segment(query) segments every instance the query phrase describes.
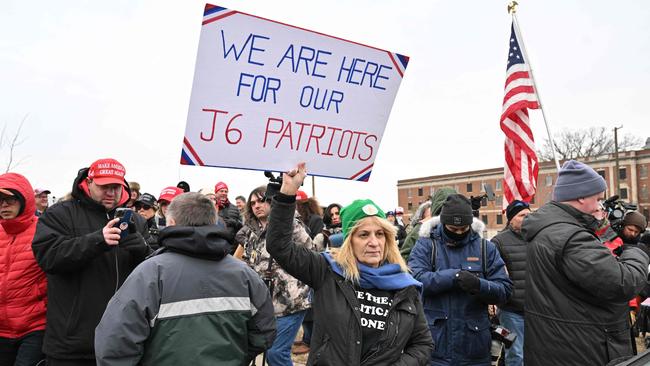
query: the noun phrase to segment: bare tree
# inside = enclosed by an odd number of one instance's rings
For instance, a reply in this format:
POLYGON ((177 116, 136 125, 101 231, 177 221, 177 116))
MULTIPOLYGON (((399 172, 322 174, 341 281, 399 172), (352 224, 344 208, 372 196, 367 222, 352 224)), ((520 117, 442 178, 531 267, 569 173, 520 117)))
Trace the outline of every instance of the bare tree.
MULTIPOLYGON (((614 152, 614 138, 613 131, 604 127, 592 127, 588 129, 566 130, 554 135, 555 149, 557 156, 559 160, 582 158, 593 156, 598 156, 614 152)), ((619 135, 618 144, 619 151, 625 151, 641 147, 643 144, 641 138, 627 134, 623 136, 619 135)), ((545 139, 542 148, 538 152, 538 156, 541 161, 549 161, 554 159, 551 144, 548 139, 545 139)))
POLYGON ((22 159, 16 162, 15 159, 16 148, 23 143, 26 139, 21 139, 20 133, 27 118, 27 114, 19 124, 17 129, 13 135, 9 138, 7 130, 7 125, 5 124, 2 129, 0 133, 0 152, 4 150, 6 145, 7 154, 8 158, 7 157, 6 167, 4 172, 6 173, 20 165, 25 159, 22 159))

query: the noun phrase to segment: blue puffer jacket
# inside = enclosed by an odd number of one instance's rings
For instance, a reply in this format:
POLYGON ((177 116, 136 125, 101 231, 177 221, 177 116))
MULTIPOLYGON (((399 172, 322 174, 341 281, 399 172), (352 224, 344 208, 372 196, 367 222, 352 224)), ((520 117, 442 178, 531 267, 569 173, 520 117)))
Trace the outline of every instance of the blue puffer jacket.
POLYGON ((480 235, 474 229, 466 239, 453 245, 445 244, 451 241, 443 234, 442 225, 431 226, 428 236, 421 236, 416 243, 408 262, 415 278, 423 283, 423 306, 435 346, 431 356, 431 365, 490 365, 490 348, 491 342, 487 304, 504 303, 511 295, 512 283, 507 274, 505 265, 494 244, 486 240, 486 249, 485 258, 487 262, 483 273, 480 235), (462 269, 476 273, 480 278, 480 292, 476 295, 470 295, 456 286, 455 275, 462 269), (432 271, 432 244, 436 244, 435 272, 432 271))

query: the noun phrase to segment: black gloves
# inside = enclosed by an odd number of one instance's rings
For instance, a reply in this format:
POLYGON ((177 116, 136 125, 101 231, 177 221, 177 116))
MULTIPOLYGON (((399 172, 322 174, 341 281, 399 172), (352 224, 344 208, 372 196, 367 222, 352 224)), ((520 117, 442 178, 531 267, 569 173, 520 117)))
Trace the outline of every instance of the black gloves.
POLYGON ((470 272, 465 270, 460 270, 455 276, 458 287, 462 290, 470 294, 475 294, 479 292, 480 288, 480 279, 475 275, 470 272))
POLYGON ((128 251, 134 255, 140 256, 144 256, 148 255, 151 250, 149 246, 145 241, 144 237, 138 232, 134 233, 130 233, 120 240, 119 245, 122 248, 128 251))
POLYGON ((616 248, 611 252, 618 257, 620 257, 624 251, 628 249, 633 247, 635 248, 639 248, 639 246, 635 244, 624 244, 616 248))

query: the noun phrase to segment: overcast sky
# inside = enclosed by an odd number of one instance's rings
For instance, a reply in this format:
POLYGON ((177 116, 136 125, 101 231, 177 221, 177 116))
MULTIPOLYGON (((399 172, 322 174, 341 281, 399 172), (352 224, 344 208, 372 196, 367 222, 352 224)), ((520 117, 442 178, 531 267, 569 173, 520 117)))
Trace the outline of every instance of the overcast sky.
MULTIPOLYGON (((231 199, 240 194, 247 196, 251 189, 266 182, 261 172, 180 166, 179 160, 188 108, 204 5, 203 1, 29 1, 5 0, 0 11, 0 126, 6 125, 8 134, 13 134, 21 120, 27 116, 23 131, 24 142, 14 151, 21 164, 14 170, 27 176, 34 186, 48 188, 58 197, 69 191, 78 169, 101 157, 115 157, 127 167, 127 179, 139 181, 144 191, 157 195, 163 187, 186 179, 194 191, 222 180, 230 185, 231 199)), ((510 23, 505 1, 238 1, 222 0, 218 5, 408 55, 410 60, 393 107, 369 183, 316 178, 316 194, 323 206, 335 201, 346 204, 357 198, 371 198, 387 210, 397 205, 396 183, 402 179, 503 166, 503 135, 499 128, 510 23)), ((530 2, 522 1, 517 16, 552 130, 623 125, 622 131, 646 139, 650 134, 646 107, 650 93, 650 2, 641 0, 624 2, 550 0, 530 2)), ((540 111, 531 111, 531 122, 536 141, 541 144, 546 135, 540 111)), ((0 167, 5 165, 8 150, 2 149, 0 167)), ((311 183, 305 189, 311 195, 311 183)))

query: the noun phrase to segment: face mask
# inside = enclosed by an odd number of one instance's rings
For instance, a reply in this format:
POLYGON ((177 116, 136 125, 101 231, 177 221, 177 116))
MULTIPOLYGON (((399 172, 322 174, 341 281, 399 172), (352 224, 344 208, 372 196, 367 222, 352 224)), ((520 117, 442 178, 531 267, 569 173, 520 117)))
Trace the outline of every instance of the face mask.
POLYGON ((455 242, 460 242, 464 240, 469 234, 471 230, 468 230, 462 234, 458 234, 448 230, 443 224, 443 231, 446 236, 452 241, 455 242))

